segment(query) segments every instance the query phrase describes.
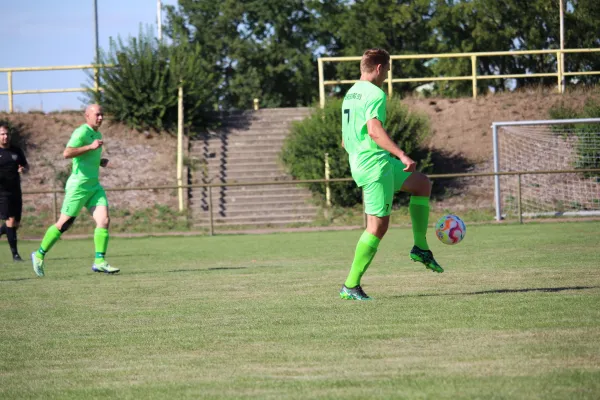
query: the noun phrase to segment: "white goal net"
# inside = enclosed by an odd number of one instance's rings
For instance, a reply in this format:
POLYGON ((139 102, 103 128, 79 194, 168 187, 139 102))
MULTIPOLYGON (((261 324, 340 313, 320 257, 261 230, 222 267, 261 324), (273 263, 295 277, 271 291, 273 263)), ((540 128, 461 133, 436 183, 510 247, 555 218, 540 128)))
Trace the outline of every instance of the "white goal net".
MULTIPOLYGON (((563 171, 587 169, 600 169, 600 118, 598 119, 543 121, 530 121, 503 123, 494 123, 494 160, 496 172, 527 171, 563 171)), ((600 215, 600 172, 576 172, 578 173, 525 174, 521 175, 520 190, 521 212, 524 217, 555 216, 600 215)), ((503 175, 495 178, 496 186, 496 219, 515 216, 518 212, 519 186, 517 176, 503 175)))

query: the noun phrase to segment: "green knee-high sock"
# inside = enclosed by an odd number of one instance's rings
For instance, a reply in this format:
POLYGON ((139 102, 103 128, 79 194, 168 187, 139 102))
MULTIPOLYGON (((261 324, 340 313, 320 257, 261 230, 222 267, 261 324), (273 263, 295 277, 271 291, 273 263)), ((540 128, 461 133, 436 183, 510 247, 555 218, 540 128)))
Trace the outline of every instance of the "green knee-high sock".
POLYGON ((49 252, 54 245, 60 238, 62 234, 58 228, 54 225, 49 227, 44 236, 39 249, 35 252, 38 258, 43 259, 47 252, 49 252))
POLYGON ((415 246, 416 246, 423 250, 429 250, 429 248, 426 237, 427 227, 428 229, 429 213, 429 197, 421 196, 410 196, 409 211, 411 219, 415 246))
POLYGON ((95 254, 95 263, 100 263, 104 262, 106 251, 108 246, 109 236, 108 229, 104 228, 96 228, 94 232, 95 254))
POLYGON ((359 285, 362 277, 368 268, 375 255, 378 246, 380 242, 379 238, 365 230, 361 236, 357 244, 353 263, 345 284, 346 287, 351 288, 355 287, 359 285))

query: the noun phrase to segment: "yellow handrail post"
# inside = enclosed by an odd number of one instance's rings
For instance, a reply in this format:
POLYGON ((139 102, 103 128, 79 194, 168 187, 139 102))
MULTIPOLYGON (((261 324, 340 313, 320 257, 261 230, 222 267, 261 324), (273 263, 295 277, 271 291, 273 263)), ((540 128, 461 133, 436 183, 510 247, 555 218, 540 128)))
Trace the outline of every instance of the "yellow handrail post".
POLYGON ((9 109, 9 113, 13 113, 13 100, 12 81, 12 71, 8 71, 7 73, 8 85, 8 97, 9 109))
POLYGON ((558 91, 561 95, 563 92, 563 78, 562 61, 562 57, 564 57, 564 55, 561 51, 557 51, 557 71, 558 87, 558 91))
POLYGON ((390 58, 390 68, 388 72, 388 95, 391 99, 393 92, 393 88, 392 81, 393 83, 392 72, 392 61, 390 58))
POLYGON ((183 126, 183 88, 181 85, 178 90, 178 118, 177 141, 177 180, 178 190, 179 210, 181 213, 184 209, 183 194, 183 126))
POLYGON ((319 89, 320 107, 324 109, 325 103, 325 96, 324 79, 323 62, 322 58, 318 58, 318 67, 319 85, 319 89))
POLYGON ((325 153, 325 168, 326 190, 326 202, 327 208, 331 208, 331 193, 329 180, 330 176, 329 154, 325 153))
POLYGON ((472 75, 472 82, 473 98, 477 98, 477 66, 476 55, 471 55, 472 75))
POLYGON ((259 100, 258 98, 254 98, 253 101, 253 108, 255 111, 259 110, 259 100))
POLYGON ((99 70, 97 66, 94 69, 94 89, 97 96, 99 92, 99 70))

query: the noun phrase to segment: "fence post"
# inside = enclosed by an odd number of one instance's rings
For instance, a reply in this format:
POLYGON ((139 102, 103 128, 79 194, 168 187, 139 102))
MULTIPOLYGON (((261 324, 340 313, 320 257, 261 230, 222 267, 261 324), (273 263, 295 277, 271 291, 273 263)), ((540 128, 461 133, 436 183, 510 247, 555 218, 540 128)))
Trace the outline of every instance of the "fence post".
POLYGON ((53 211, 54 221, 58 221, 58 217, 57 206, 57 195, 56 188, 53 193, 53 201, 52 205, 53 207, 53 211))
POLYGON ((254 98, 253 101, 253 108, 255 111, 259 110, 259 100, 258 98, 254 98))
POLYGON ((472 73, 472 82, 473 98, 477 98, 477 66, 476 55, 471 55, 472 73))
POLYGON ((522 211, 522 206, 521 185, 521 174, 517 174, 517 198, 518 206, 517 204, 518 210, 518 216, 519 224, 523 224, 522 211))
POLYGON ((212 192, 212 185, 209 185, 208 188, 209 208, 209 232, 210 236, 214 236, 214 226, 213 213, 212 192))
POLYGON ((326 189, 326 203, 328 208, 330 208, 332 204, 331 203, 331 195, 329 179, 330 179, 330 167, 329 162, 328 153, 325 153, 325 169, 326 189))
POLYGON ((178 114, 177 137, 177 169, 176 173, 177 175, 178 195, 179 211, 182 212, 184 208, 183 199, 183 190, 182 186, 183 182, 183 110, 183 88, 181 85, 178 89, 178 114))
POLYGON ((390 58, 390 68, 388 72, 388 78, 387 76, 388 82, 388 96, 391 98, 393 94, 392 75, 392 61, 390 58))
POLYGON ((558 86, 558 90, 561 95, 563 92, 563 76, 564 70, 563 72, 562 68, 563 63, 562 58, 565 55, 560 52, 562 51, 558 51, 557 54, 557 70, 558 86))
MULTIPOLYGON (((494 179, 495 194, 496 218, 497 222, 502 220, 501 211, 501 205, 500 182, 500 176, 495 174, 494 179)), ((493 150, 494 168, 494 172, 497 173, 499 172, 499 157, 498 134, 498 129, 497 125, 493 124, 492 126, 493 134, 493 150)))
POLYGON ((7 73, 8 85, 8 97, 9 109, 9 113, 13 113, 13 100, 12 81, 12 71, 8 71, 7 73))
POLYGON ((322 58, 318 58, 318 67, 319 87, 319 91, 320 107, 321 109, 325 107, 325 98, 324 79, 323 62, 322 58))

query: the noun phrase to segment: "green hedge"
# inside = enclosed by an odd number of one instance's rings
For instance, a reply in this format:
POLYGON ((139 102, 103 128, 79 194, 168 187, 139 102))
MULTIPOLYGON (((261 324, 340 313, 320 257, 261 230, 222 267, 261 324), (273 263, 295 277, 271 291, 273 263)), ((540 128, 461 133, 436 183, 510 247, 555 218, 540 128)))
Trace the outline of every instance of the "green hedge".
MULTIPOLYGON (((324 179, 324 161, 325 153, 329 153, 330 178, 347 178, 351 176, 347 153, 341 146, 341 108, 342 100, 337 100, 329 100, 324 109, 316 108, 310 117, 300 122, 294 123, 290 134, 286 139, 282 151, 281 158, 289 173, 296 179, 324 179)), ((418 169, 424 172, 430 171, 432 167, 430 159, 430 153, 424 150, 422 144, 430 136, 429 119, 423 115, 409 112, 408 108, 397 99, 393 98, 387 101, 387 120, 385 128, 392 139, 410 156, 417 161, 418 169)), ((354 182, 331 183, 331 190, 332 204, 340 206, 352 206, 361 202, 361 192, 354 182)), ((308 184, 309 189, 322 199, 324 198, 325 184, 308 184)))

